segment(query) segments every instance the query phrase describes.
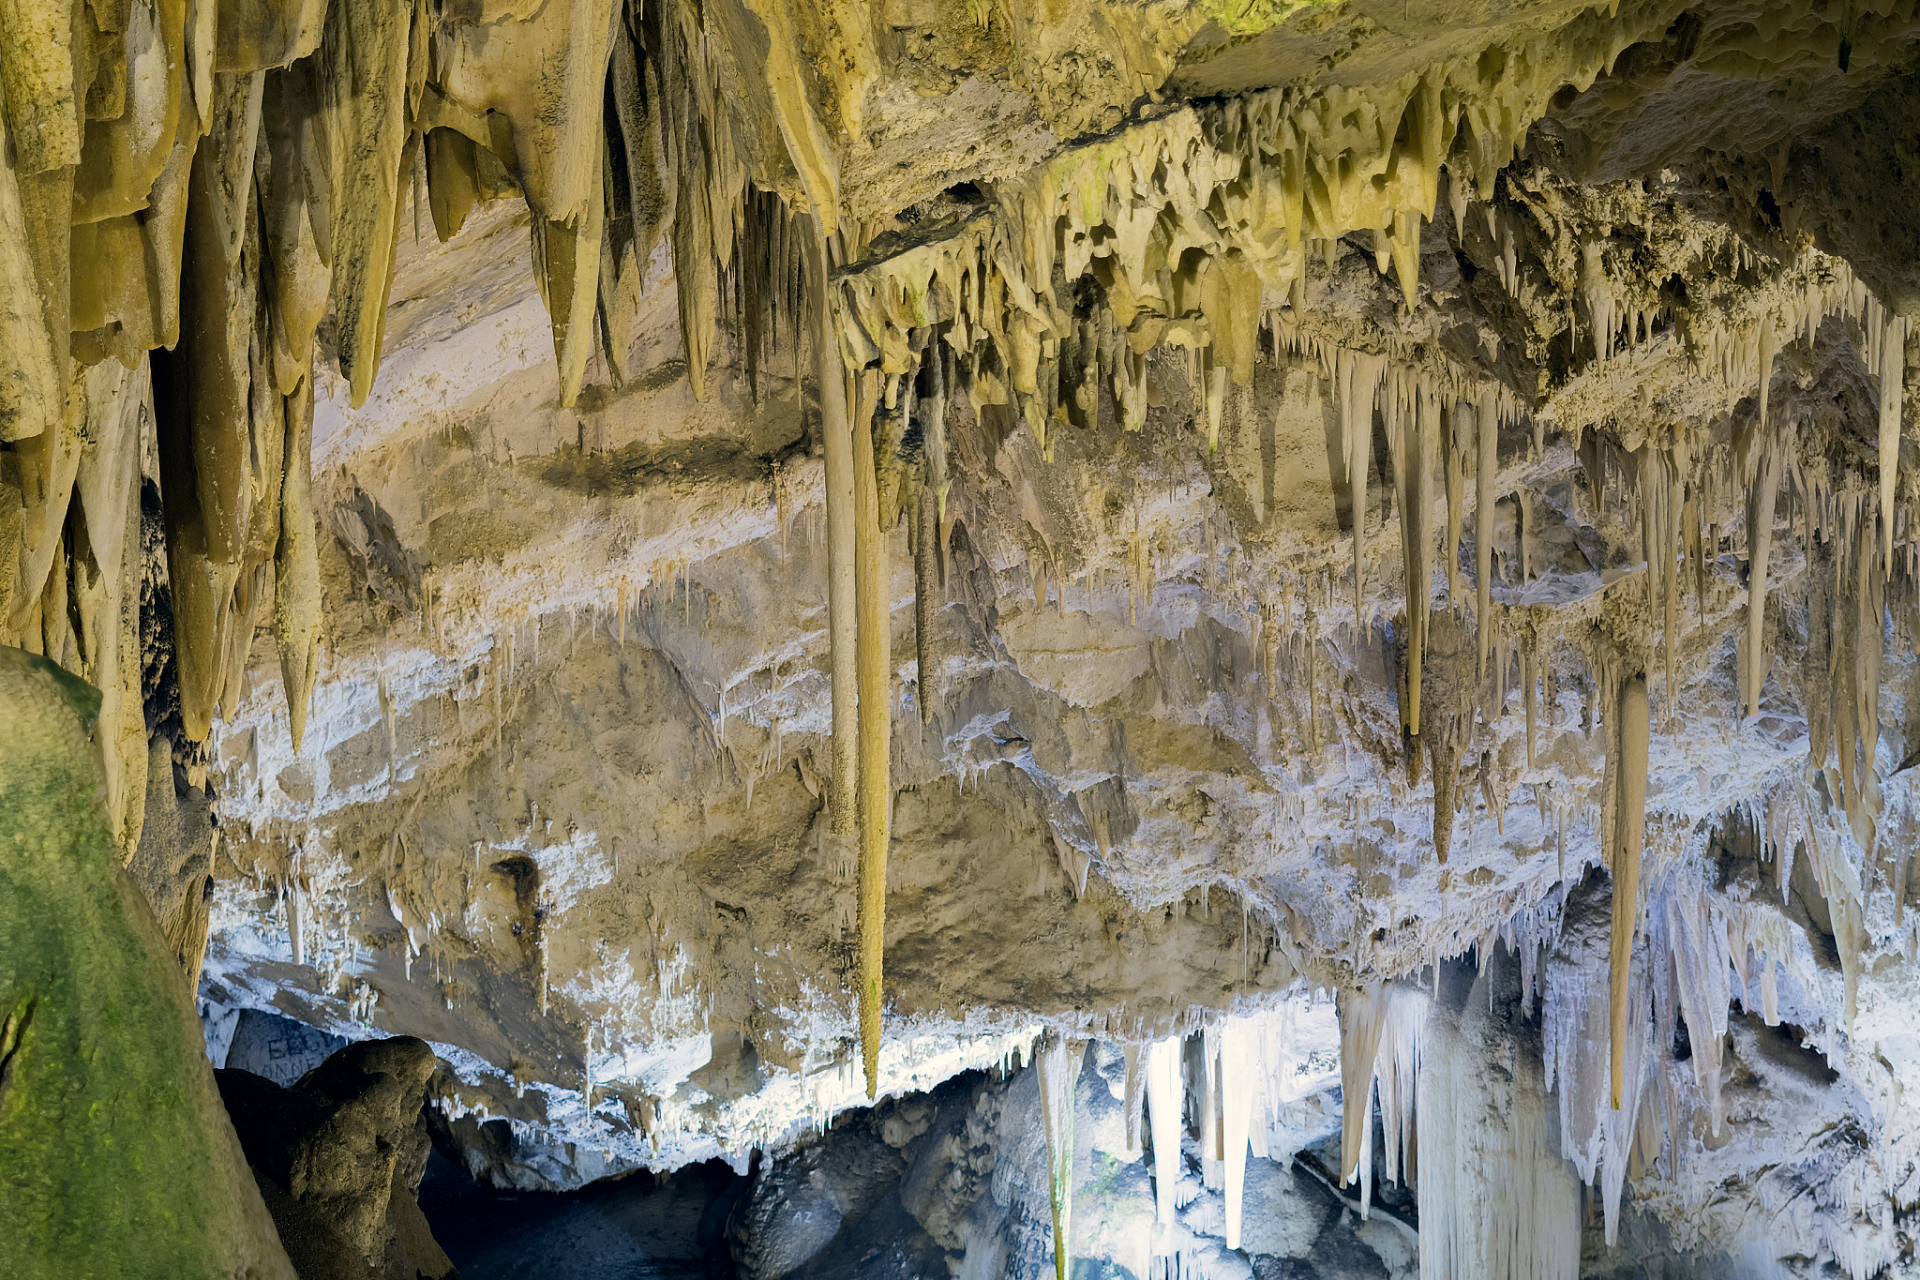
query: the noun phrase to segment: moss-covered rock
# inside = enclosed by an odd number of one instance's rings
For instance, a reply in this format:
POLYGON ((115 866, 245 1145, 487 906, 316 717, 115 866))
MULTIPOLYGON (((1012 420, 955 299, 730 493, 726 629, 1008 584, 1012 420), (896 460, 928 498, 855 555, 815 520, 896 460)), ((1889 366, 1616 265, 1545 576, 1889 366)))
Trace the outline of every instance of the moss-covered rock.
POLYGON ((0 1242, 0 1276, 7 1280, 207 1277, 294 1278, 221 1103, 193 1013, 188 985, 165 951, 147 906, 121 874, 88 734, 100 695, 42 658, 0 647, 0 1242))

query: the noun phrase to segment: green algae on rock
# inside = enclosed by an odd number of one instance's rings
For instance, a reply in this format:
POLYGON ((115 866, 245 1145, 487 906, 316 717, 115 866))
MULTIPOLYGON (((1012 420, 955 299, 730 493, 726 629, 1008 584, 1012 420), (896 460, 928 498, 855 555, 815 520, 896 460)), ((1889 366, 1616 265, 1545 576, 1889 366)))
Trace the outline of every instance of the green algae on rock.
POLYGON ((186 987, 166 955, 147 907, 121 873, 88 732, 102 695, 46 660, 9 647, 0 650, 0 893, 0 1225, 0 1274, 11 1280, 135 1277, 246 1277, 251 1280, 294 1277, 219 1100, 186 987))

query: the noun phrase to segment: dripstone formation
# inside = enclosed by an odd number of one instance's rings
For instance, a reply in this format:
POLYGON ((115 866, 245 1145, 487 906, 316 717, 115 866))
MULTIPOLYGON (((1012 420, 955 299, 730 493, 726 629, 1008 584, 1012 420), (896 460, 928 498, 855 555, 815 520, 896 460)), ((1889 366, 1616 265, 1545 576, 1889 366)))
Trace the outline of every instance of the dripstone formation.
MULTIPOLYGON (((416 1036, 434 1123, 467 1171, 502 1188, 554 1190, 723 1156, 756 1179, 726 1230, 747 1274, 1114 1274, 1331 1274, 1528 1277, 1631 1273, 1873 1276, 1917 1269, 1920 924, 1905 919, 1915 828, 1920 443, 1906 381, 1920 363, 1920 10, 1912 1, 980 0, 578 0, 394 5, 355 0, 24 0, 0 10, 0 638, 95 687, 90 809, 154 920, 155 955, 194 976, 209 1029, 238 1009, 276 1010, 351 1039, 416 1036)), ((0 950, 32 958, 68 944, 24 926, 0 950)))

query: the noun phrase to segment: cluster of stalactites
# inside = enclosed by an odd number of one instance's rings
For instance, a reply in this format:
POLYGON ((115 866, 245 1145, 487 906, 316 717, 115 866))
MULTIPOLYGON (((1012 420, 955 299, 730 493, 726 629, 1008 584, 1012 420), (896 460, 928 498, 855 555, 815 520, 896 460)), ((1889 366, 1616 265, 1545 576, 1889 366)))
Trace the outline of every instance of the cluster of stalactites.
MULTIPOLYGON (((1488 1019, 1438 1002, 1441 964, 1434 964, 1435 999, 1405 983, 1380 983, 1341 993, 1342 1184, 1357 1186, 1364 1215, 1377 1162, 1382 1181, 1418 1185, 1423 1222, 1441 1232, 1423 1276, 1570 1274, 1578 1255, 1577 1178, 1598 1190, 1611 1242, 1626 1186, 1665 1156, 1670 1172, 1691 1148, 1685 1137, 1724 1133, 1723 1048, 1734 1001, 1757 1005, 1766 1024, 1779 1025, 1778 982, 1783 969, 1808 993, 1817 986, 1812 961, 1787 914, 1766 902, 1729 899, 1687 867, 1669 868, 1640 900, 1643 925, 1625 970, 1633 1016, 1616 1056, 1601 1022, 1615 1011, 1606 932, 1568 928, 1551 903, 1518 912, 1475 942, 1480 977, 1468 1003, 1485 991, 1488 1019), (1523 1008, 1540 999, 1544 1062, 1510 1032, 1491 1036, 1496 943, 1516 959, 1523 1008), (1676 1060, 1670 1050, 1682 1021, 1690 1030, 1691 1058, 1676 1060), (1376 1107, 1386 1146, 1375 1150, 1376 1107)), ((1271 1012, 1229 1016, 1182 1035, 1126 1048, 1127 1149, 1141 1155, 1150 1137, 1157 1219, 1171 1225, 1181 1204, 1186 1116, 1195 1118, 1203 1184, 1223 1194, 1226 1247, 1239 1248, 1246 1159, 1268 1157, 1296 1069, 1291 1016, 1285 1006, 1271 1012)), ((1832 911, 1850 987, 1866 945, 1859 871, 1845 856, 1834 820, 1803 784, 1789 781, 1743 819, 1750 845, 1775 861, 1783 898, 1795 848, 1814 860, 1814 876, 1832 911)), ((1049 1120, 1050 1154, 1057 1159, 1071 1137, 1049 1120)))
MULTIPOLYGON (((848 370, 878 372, 883 393, 851 399, 857 430, 872 429, 881 528, 889 527, 917 489, 893 475, 913 468, 935 495, 933 518, 919 518, 915 556, 922 566, 946 548, 943 404, 964 394, 977 414, 1013 405, 1048 457, 1060 427, 1096 428, 1104 389, 1126 429, 1142 427, 1147 410, 1147 354, 1159 345, 1187 348, 1211 446, 1218 439, 1228 384, 1249 385, 1268 299, 1298 303, 1307 241, 1329 242, 1352 231, 1373 232, 1380 268, 1396 271, 1410 307, 1416 301, 1420 224, 1436 210, 1443 163, 1455 171, 1454 198, 1491 194, 1493 179, 1555 92, 1568 82, 1585 87, 1635 35, 1617 22, 1576 23, 1556 39, 1440 65, 1383 89, 1330 88, 1254 94, 1199 109, 1183 108, 1064 154, 996 192, 995 202, 941 237, 851 263, 837 277, 834 302, 841 359, 848 370), (927 386, 936 406, 917 433, 908 429, 927 386)), ((1460 502, 1455 481, 1467 429, 1457 408, 1418 378, 1387 381, 1382 398, 1398 430, 1392 433, 1408 572, 1413 661, 1408 727, 1419 733, 1431 547, 1426 526, 1440 455, 1448 457, 1449 549, 1457 549, 1460 502)), ((1491 441, 1502 400, 1497 393, 1475 393, 1480 439, 1491 441)), ((930 714, 923 607, 921 705, 930 714)), ((1356 600, 1365 534, 1356 527, 1356 600)), ((1362 450, 1371 434, 1349 428, 1344 438, 1362 450)), ((1381 369, 1368 378, 1368 419, 1381 369)))
POLYGON ((1491 196, 1494 177, 1560 87, 1588 85, 1641 32, 1596 15, 1547 38, 1444 63, 1386 86, 1273 90, 1177 110, 1062 154, 995 192, 995 203, 941 238, 850 266, 838 290, 844 355, 851 368, 875 364, 892 376, 908 371, 910 333, 931 328, 954 349, 974 404, 1014 404, 1045 450, 1059 425, 1092 426, 1099 387, 1108 386, 1125 427, 1142 426, 1147 408, 1145 354, 1158 345, 1198 351, 1210 438, 1217 433, 1226 382, 1249 383, 1264 299, 1288 300, 1304 269, 1307 246, 1357 232, 1373 234, 1381 270, 1394 269, 1410 307, 1417 299, 1420 226, 1437 209, 1443 165, 1455 174, 1449 189, 1456 201, 1491 196))
MULTIPOLYGON (((1289 1005, 1268 1011, 1228 1016, 1205 1024, 1194 1037, 1179 1035, 1126 1047, 1125 1096, 1127 1149, 1141 1159, 1150 1141, 1156 1214, 1155 1255, 1165 1255, 1170 1245, 1168 1232, 1192 1187, 1183 1188, 1186 1117, 1190 1110, 1197 1122, 1203 1184, 1224 1196, 1224 1240, 1229 1250, 1242 1247, 1243 1203, 1247 1158, 1268 1159, 1289 1154, 1274 1147, 1273 1134, 1284 1131, 1284 1109, 1299 1098, 1294 1019, 1289 1005), (1189 1067, 1194 1095, 1189 1106, 1189 1067)), ((1425 1010, 1425 998, 1412 992, 1407 1003, 1395 1006, 1389 1063, 1381 1068, 1392 1082, 1383 1085, 1384 1104, 1396 1118, 1389 1166, 1411 1180, 1413 1094, 1419 1024, 1425 1010), (1408 1161, 1396 1162, 1402 1145, 1408 1161)), ((1366 1091, 1348 1092, 1349 1098, 1365 1097, 1371 1114, 1371 1076, 1366 1091)))
MULTIPOLYGON (((163 504, 185 734, 204 739, 216 709, 237 699, 255 624, 271 600, 295 743, 300 740, 317 664, 320 592, 309 469, 315 330, 330 308, 341 369, 357 403, 370 391, 380 348, 403 204, 419 164, 436 175, 435 221, 457 225, 456 169, 485 195, 512 187, 507 165, 552 220, 583 226, 598 202, 604 38, 572 47, 563 24, 516 22, 484 34, 431 19, 427 9, 340 2, 260 6, 163 3, 49 6, 0 18, 12 158, 0 173, 0 247, 10 299, 0 310, 0 433, 30 465, 63 456, 86 423, 93 380, 81 371, 111 358, 135 369, 153 348, 150 402, 135 420, 151 423, 163 504), (535 96, 563 146, 526 131, 538 158, 509 151, 510 111, 489 117, 486 140, 507 154, 484 164, 471 146, 452 161, 446 137, 435 136, 423 163, 420 140, 456 123, 477 131, 491 103, 459 105, 460 86, 482 80, 533 124, 535 96), (548 72, 556 39, 566 88, 557 102, 548 72), (73 38, 57 40, 36 25, 44 19, 73 38)), ((21 638, 29 610, 57 586, 30 557, 16 579, 9 564, 7 629, 21 638)), ((48 464, 23 487, 22 503, 32 514, 65 511, 71 476, 48 464)), ((88 529, 90 546, 125 543, 125 528, 112 523, 88 529)), ((137 463, 144 445, 137 431, 113 442, 137 463)), ((557 253, 536 218, 536 246, 551 267, 557 253)), ((145 399, 145 378, 117 393, 145 399)))
MULTIPOLYGON (((1736 326, 1696 319, 1694 338, 1701 371, 1753 396, 1755 411, 1730 448, 1697 449, 1688 430, 1651 431, 1635 456, 1616 459, 1630 475, 1630 518, 1637 514, 1647 555, 1648 612, 1663 621, 1668 715, 1678 691, 1677 655, 1683 587, 1691 576, 1703 613, 1710 561, 1718 555, 1719 531, 1707 523, 1729 496, 1741 502, 1748 554, 1748 593, 1741 669, 1740 710, 1758 717, 1770 667, 1767 621, 1780 525, 1800 544, 1808 611, 1804 690, 1812 765, 1821 769, 1837 762, 1842 801, 1861 846, 1868 847, 1880 808, 1875 760, 1883 637, 1891 587, 1914 581, 1919 566, 1912 536, 1896 546, 1896 533, 1912 523, 1899 498, 1899 458, 1904 408, 1906 320, 1890 314, 1844 265, 1824 259, 1782 307, 1736 326), (1828 320, 1842 320, 1877 393, 1877 454, 1873 468, 1835 462, 1822 420, 1782 420, 1772 407, 1771 385, 1776 358, 1786 343, 1813 343, 1828 320)), ((1597 493, 1611 454, 1596 445, 1588 450, 1597 493)))
MULTIPOLYGON (((218 707, 232 708, 256 620, 272 608, 296 745, 300 740, 319 654, 319 583, 309 467, 315 335, 324 314, 351 402, 362 404, 374 385, 404 214, 450 239, 480 202, 519 192, 530 206, 533 273, 552 318, 561 402, 571 404, 597 342, 615 381, 624 377, 642 279, 656 244, 670 228, 690 377, 701 394, 717 320, 731 314, 750 373, 780 331, 798 328, 805 225, 785 212, 796 197, 832 210, 838 173, 824 159, 812 105, 782 98, 744 141, 756 105, 724 101, 719 63, 742 60, 728 33, 689 7, 594 0, 482 22, 425 6, 291 0, 253 9, 206 0, 136 0, 116 5, 59 3, 0 14, 0 60, 8 67, 0 127, 11 144, 0 170, 0 441, 12 442, 22 475, 0 481, 33 551, 0 570, 4 639, 23 639, 57 587, 41 526, 60 527, 88 417, 105 412, 84 370, 111 358, 133 369, 154 349, 150 414, 159 466, 187 736, 203 739, 218 707)), ((119 525, 90 529, 94 546, 126 540, 119 525)))
MULTIPOLYGON (((1562 1149, 1582 1180, 1601 1191, 1608 1241, 1615 1239, 1625 1184, 1665 1155, 1671 1175, 1701 1134, 1719 1140, 1727 1118, 1721 1090, 1730 1009, 1736 1000, 1752 1008, 1752 987, 1758 985, 1761 1016, 1768 1026, 1779 1025, 1778 974, 1785 968, 1808 993, 1818 985, 1803 941, 1794 946, 1798 929, 1780 907, 1723 896, 1692 868, 1676 868, 1641 897, 1641 928, 1625 968, 1602 978, 1597 936, 1567 937, 1546 962, 1542 1019, 1547 1087, 1557 1095, 1562 1149), (1613 988, 1623 983, 1634 1016, 1604 1036, 1599 1027, 1601 1011, 1621 1008, 1613 988), (1682 1021, 1689 1031, 1690 1060, 1675 1061, 1670 1050, 1682 1021), (1614 1051, 1603 1057, 1596 1046, 1609 1041, 1614 1051)), ((1866 942, 1859 874, 1841 848, 1839 835, 1799 782, 1784 783, 1734 827, 1743 827, 1755 852, 1774 859, 1783 900, 1796 846, 1813 859, 1817 884, 1832 910, 1851 1009, 1851 991, 1866 942)))
MULTIPOLYGON (((1425 674, 1434 630, 1433 600, 1436 550, 1444 573, 1448 619, 1463 620, 1468 613, 1459 560, 1472 484, 1477 672, 1484 681, 1493 657, 1492 705, 1505 705, 1507 660, 1518 649, 1529 722, 1528 747, 1531 761, 1536 667, 1530 636, 1515 640, 1493 599, 1495 506, 1504 495, 1500 483, 1499 432, 1525 420, 1517 400, 1504 387, 1437 374, 1398 354, 1354 351, 1321 343, 1275 312, 1275 344, 1318 361, 1331 389, 1339 430, 1340 461, 1351 499, 1353 568, 1352 593, 1355 627, 1368 624, 1366 578, 1375 415, 1380 418, 1390 450, 1393 510, 1397 513, 1404 574, 1406 676, 1401 708, 1417 778, 1420 750, 1430 755, 1434 781, 1434 840, 1438 859, 1445 864, 1450 851, 1455 769, 1476 721, 1470 690, 1453 687, 1454 698, 1432 706, 1425 674), (1444 502, 1444 524, 1435 528, 1435 511, 1444 502)), ((1522 529, 1521 572, 1526 572, 1522 529)))

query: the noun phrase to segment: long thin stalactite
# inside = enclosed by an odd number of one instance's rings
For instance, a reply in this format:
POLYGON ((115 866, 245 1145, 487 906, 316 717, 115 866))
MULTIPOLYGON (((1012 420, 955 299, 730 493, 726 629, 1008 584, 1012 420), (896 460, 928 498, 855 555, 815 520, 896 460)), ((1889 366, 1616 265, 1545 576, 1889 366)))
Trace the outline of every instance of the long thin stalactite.
POLYGON ((858 932, 859 937, 858 984, 859 1018, 868 1097, 878 1096, 886 879, 890 818, 890 607, 884 531, 881 526, 875 452, 870 427, 877 400, 878 375, 869 371, 861 380, 858 408, 852 430, 856 608, 857 618, 859 885, 858 932))
POLYGON ((1629 976, 1638 912, 1639 877, 1644 835, 1647 788, 1650 717, 1646 679, 1641 673, 1622 682, 1618 698, 1613 739, 1619 757, 1615 771, 1616 807, 1611 855, 1612 899, 1610 970, 1610 1059, 1611 1105, 1616 1111, 1621 1107, 1626 1069, 1626 1048, 1630 1021, 1629 976))
POLYGON ((809 310, 816 363, 825 463, 831 698, 832 767, 828 806, 830 831, 842 836, 853 835, 856 825, 857 732, 856 709, 856 648, 857 624, 855 578, 854 430, 848 411, 847 383, 827 295, 828 253, 824 238, 811 237, 808 248, 809 310))

